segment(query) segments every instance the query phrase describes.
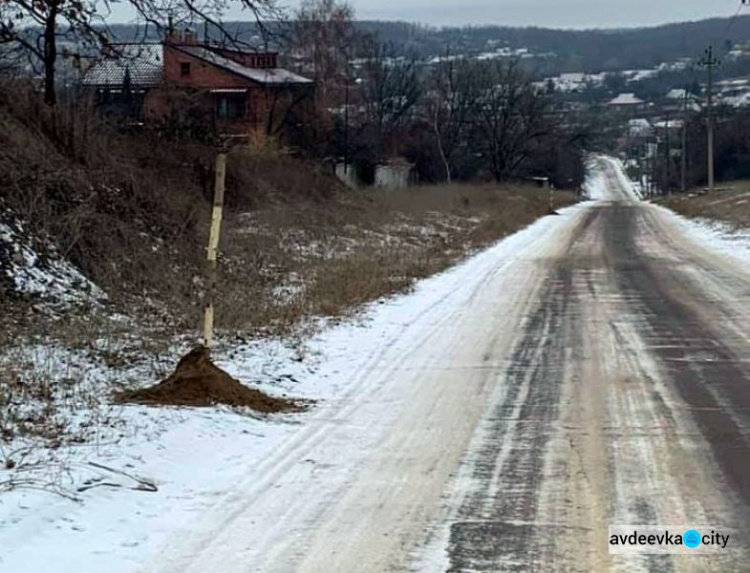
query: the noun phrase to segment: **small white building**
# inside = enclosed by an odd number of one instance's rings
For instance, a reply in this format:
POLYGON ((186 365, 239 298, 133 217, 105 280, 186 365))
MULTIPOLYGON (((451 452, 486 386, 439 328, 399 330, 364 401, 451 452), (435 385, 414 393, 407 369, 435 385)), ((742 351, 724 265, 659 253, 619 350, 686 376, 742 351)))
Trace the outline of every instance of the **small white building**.
POLYGON ((388 189, 404 189, 414 182, 414 165, 400 158, 396 158, 375 167, 375 186, 388 189))
POLYGON ((647 119, 643 118, 637 118, 629 120, 629 135, 632 137, 648 137, 652 135, 652 127, 650 123, 647 119))
POLYGON ((687 94, 687 90, 683 89, 672 89, 666 94, 666 98, 670 100, 677 100, 681 101, 684 100, 687 94))

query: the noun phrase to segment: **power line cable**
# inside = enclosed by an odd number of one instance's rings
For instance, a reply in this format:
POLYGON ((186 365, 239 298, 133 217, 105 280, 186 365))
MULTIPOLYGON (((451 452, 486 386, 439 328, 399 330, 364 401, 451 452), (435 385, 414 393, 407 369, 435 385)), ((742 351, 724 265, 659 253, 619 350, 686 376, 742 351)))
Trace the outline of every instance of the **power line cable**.
POLYGON ((748 0, 741 0, 737 10, 733 16, 730 19, 725 30, 725 33, 729 31, 732 26, 741 13, 742 9, 748 2, 748 0))

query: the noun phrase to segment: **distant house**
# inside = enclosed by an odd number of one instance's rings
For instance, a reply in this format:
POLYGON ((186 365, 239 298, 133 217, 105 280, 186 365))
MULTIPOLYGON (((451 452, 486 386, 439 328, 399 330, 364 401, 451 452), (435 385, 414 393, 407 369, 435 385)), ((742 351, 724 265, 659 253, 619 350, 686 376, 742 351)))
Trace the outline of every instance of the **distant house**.
POLYGON ((683 89, 671 89, 666 95, 666 99, 671 100, 676 100, 683 101, 687 96, 687 90, 683 89))
POLYGON ((640 114, 648 109, 648 104, 636 96, 632 93, 622 93, 607 103, 607 107, 612 110, 624 115, 629 115, 640 114))
POLYGON ((723 104, 732 107, 745 107, 750 105, 750 81, 747 79, 735 79, 733 80, 725 80, 716 84, 718 89, 717 100, 723 104))
POLYGON ((625 107, 630 108, 637 107, 646 105, 644 101, 636 97, 634 93, 623 93, 608 102, 607 106, 618 107, 625 107))
POLYGON ((394 157, 373 166, 372 170, 357 164, 339 162, 334 165, 334 173, 340 180, 350 187, 355 188, 372 186, 387 189, 404 189, 418 182, 415 165, 400 157, 394 157))
POLYGON ((672 115, 684 113, 685 109, 689 111, 700 111, 700 106, 697 104, 695 96, 689 93, 684 89, 671 89, 665 96, 664 100, 661 105, 661 112, 672 115))
POLYGON ((651 124, 646 118, 637 118, 635 119, 631 119, 628 124, 629 128, 629 136, 632 138, 645 138, 650 137, 653 133, 651 124))
POLYGON ((163 121, 177 117, 190 117, 223 134, 246 134, 261 130, 271 133, 283 123, 290 111, 309 98, 314 86, 313 81, 278 66, 278 53, 241 51, 199 42, 196 34, 172 32, 162 44, 129 44, 116 47, 117 57, 104 59, 96 63, 84 74, 83 85, 94 93, 98 104, 130 105, 145 122, 163 121))

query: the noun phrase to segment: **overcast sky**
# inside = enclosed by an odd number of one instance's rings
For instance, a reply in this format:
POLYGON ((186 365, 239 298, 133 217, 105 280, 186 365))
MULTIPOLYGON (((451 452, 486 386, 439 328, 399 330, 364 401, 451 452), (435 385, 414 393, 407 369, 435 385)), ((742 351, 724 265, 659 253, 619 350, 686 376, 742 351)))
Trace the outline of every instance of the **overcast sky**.
MULTIPOLYGON (((699 19, 715 16, 728 17, 734 15, 740 5, 740 0, 519 0, 350 0, 358 19, 405 20, 437 25, 489 24, 574 28, 636 26, 699 19)), ((750 8, 744 8, 743 13, 750 14, 750 8)), ((287 5, 294 5, 293 1, 287 0, 287 5)))
MULTIPOLYGON (((358 19, 401 20, 443 26, 494 24, 512 26, 534 26, 566 28, 615 27, 630 27, 700 19, 716 16, 729 17, 736 13, 742 0, 628 0, 624 1, 600 0, 350 0, 358 19)), ((124 3, 114 4, 113 21, 126 21, 132 18, 130 11, 124 8, 124 3)), ((225 20, 245 20, 250 18, 247 12, 234 10, 225 16, 225 20)), ((293 9, 299 0, 280 0, 288 9, 293 9)), ((749 7, 743 9, 741 13, 750 14, 749 7)))

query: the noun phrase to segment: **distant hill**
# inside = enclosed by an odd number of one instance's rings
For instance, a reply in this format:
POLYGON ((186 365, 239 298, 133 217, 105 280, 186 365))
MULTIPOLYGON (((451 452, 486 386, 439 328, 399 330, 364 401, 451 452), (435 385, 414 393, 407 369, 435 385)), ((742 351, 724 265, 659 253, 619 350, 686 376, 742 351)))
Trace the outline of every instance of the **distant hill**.
MULTIPOLYGON (((684 57, 700 58, 708 45, 713 44, 719 57, 737 45, 750 42, 750 16, 741 16, 732 20, 717 18, 693 22, 676 23, 654 27, 611 30, 565 30, 531 27, 480 26, 435 28, 412 23, 380 21, 359 21, 355 24, 363 31, 374 34, 391 46, 393 53, 427 58, 445 55, 448 50, 454 54, 479 54, 498 47, 527 48, 535 55, 544 55, 542 67, 549 72, 596 72, 652 68, 662 62, 670 62, 684 57)), ((245 41, 260 42, 257 25, 251 22, 230 22, 225 25, 245 41)), ((135 26, 116 25, 111 28, 117 40, 127 41, 144 36, 135 26)), ((151 40, 159 39, 152 29, 146 36, 151 40)), ((271 30, 277 33, 279 25, 272 25, 271 30)), ((209 31, 209 35, 217 38, 217 33, 209 31)), ((195 27, 202 34, 202 26, 195 27)))
POLYGON ((527 48, 537 54, 555 54, 564 71, 596 72, 651 68, 660 63, 686 57, 700 58, 708 44, 713 44, 719 54, 738 44, 750 41, 750 16, 742 16, 732 20, 719 18, 651 27, 613 30, 564 30, 529 27, 524 28, 493 26, 436 29, 402 22, 358 22, 361 29, 378 34, 383 40, 393 43, 401 51, 413 51, 422 56, 444 55, 447 47, 455 53, 476 51, 480 52, 497 43, 513 48, 527 48))

